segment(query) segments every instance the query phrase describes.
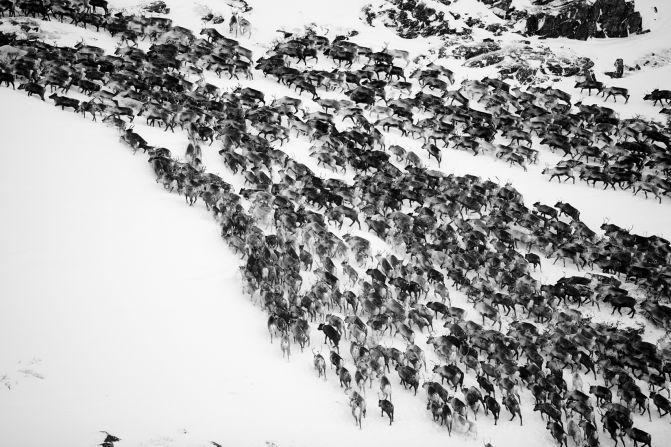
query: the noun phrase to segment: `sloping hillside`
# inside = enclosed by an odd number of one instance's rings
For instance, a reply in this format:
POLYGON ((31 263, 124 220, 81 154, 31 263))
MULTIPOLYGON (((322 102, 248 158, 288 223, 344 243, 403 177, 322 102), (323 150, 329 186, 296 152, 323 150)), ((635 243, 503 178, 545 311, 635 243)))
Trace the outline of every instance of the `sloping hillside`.
MULTIPOLYGON (((498 447, 555 443, 520 370, 533 363, 533 348, 543 360, 535 383, 553 389, 548 361, 558 363, 569 393, 574 387, 570 363, 576 362, 584 390, 604 383, 604 372, 617 370, 612 402, 636 389, 650 398, 648 415, 632 404, 630 424, 650 434, 656 446, 670 434, 667 416, 659 417, 648 384, 668 374, 668 266, 669 191, 658 188, 659 199, 631 194, 647 180, 589 186, 575 168, 575 182, 551 180, 543 171, 577 157, 543 143, 552 128, 534 133, 526 127, 536 118, 521 112, 543 106, 557 115, 582 116, 583 122, 565 132, 574 136, 580 127, 594 133, 591 143, 610 166, 620 160, 620 143, 647 144, 637 173, 669 181, 661 165, 669 149, 662 107, 642 98, 654 89, 669 89, 669 66, 630 71, 622 80, 605 78, 617 57, 627 64, 669 48, 671 9, 660 2, 637 0, 647 34, 618 39, 580 41, 526 37, 475 0, 425 3, 446 16, 454 34, 404 39, 380 17, 366 25, 360 0, 327 4, 313 1, 249 2, 250 36, 234 36, 226 24, 241 3, 166 1, 170 14, 147 13, 146 2, 110 0, 111 14, 169 18, 170 28, 138 32, 137 46, 109 34, 109 20, 100 29, 18 15, 1 19, 0 31, 14 40, 3 48, 1 73, 14 73, 16 87, 31 81, 43 86, 55 65, 92 69, 103 73, 103 57, 128 50, 96 84, 103 93, 86 91, 79 82, 62 94, 98 110, 97 117, 56 108, 48 90, 44 99, 4 84, 0 90, 3 226, 0 236, 0 291, 4 304, 0 319, 0 445, 100 445, 107 430, 121 438, 120 446, 278 445, 492 445, 498 447), (503 65, 470 66, 453 51, 461 45, 480 45, 486 38, 496 42, 505 58, 527 45, 545 52, 539 66, 554 58, 590 58, 598 81, 628 90, 629 100, 613 102, 574 87, 583 78, 548 74, 534 86, 510 80, 509 108, 488 100, 505 91, 473 82, 487 76, 498 79, 503 65), (427 382, 443 382, 433 368, 453 361, 464 374, 463 387, 482 387, 467 362, 474 360, 480 375, 493 369, 516 385, 524 426, 502 406, 504 380, 495 392, 502 418, 466 411, 474 429, 454 419, 454 432, 435 422, 427 403, 427 382), (366 323, 365 354, 352 354, 350 338, 340 340, 340 354, 353 380, 350 392, 340 383, 318 324, 356 315, 366 323), (212 27, 234 43, 238 79, 214 71, 226 65, 196 51, 201 29, 212 27), (393 60, 369 81, 352 83, 343 72, 380 69, 363 58, 337 63, 338 39, 393 60), (269 344, 268 315, 289 321, 292 335, 299 320, 308 324, 311 342, 303 351, 292 337, 290 361, 283 357, 279 337, 269 344), (285 73, 253 65, 288 48, 292 38, 329 40, 305 61, 280 54, 285 73), (598 139, 592 104, 618 118, 609 143, 598 139), (445 282, 453 317, 421 316, 418 309, 440 300, 440 283, 445 282), (451 360, 433 348, 428 338, 452 334, 465 348, 451 360), (379 414, 380 376, 391 380, 394 422, 379 414), (351 416, 352 390, 364 396, 368 412, 359 429, 351 416), (561 277, 587 278, 586 291, 575 300, 562 288, 561 277), (295 87, 315 73, 333 73, 332 84, 318 82, 314 95, 295 87), (374 370, 373 350, 400 353, 389 369, 374 370), (477 155, 463 147, 475 127, 494 129, 492 138, 477 138, 477 155), (573 204, 581 217, 542 215, 558 201, 573 204), (610 303, 615 295, 633 300, 634 317, 618 314, 610 303), (457 92, 469 101, 435 113, 428 103, 438 97, 443 108, 457 92), (420 389, 405 390, 398 375, 403 366, 412 370, 420 389), (318 351, 326 360, 326 380, 318 378, 312 363, 318 351), (239 72, 246 49, 252 51, 252 79, 239 72), (430 64, 448 70, 432 76, 438 88, 422 85, 430 64), (371 368, 369 386, 356 387, 354 372, 371 368), (580 366, 581 353, 601 365, 597 375, 580 366), (373 90, 373 103, 355 100, 353 89, 373 90), (570 94, 570 101, 550 100, 549 86, 570 94), (181 65, 159 67, 177 59, 159 53, 175 46, 181 65), (314 260, 313 266, 286 253, 305 250, 314 260), (349 253, 323 248, 326 240, 342 242, 349 253), (468 208, 480 187, 488 205, 468 208), (511 129, 528 134, 528 144, 511 141, 511 129), (476 342, 486 335, 505 342, 505 348, 491 341, 482 349, 476 342), (481 324, 461 338, 455 335, 466 322, 481 324), (190 143, 201 147, 198 161, 184 153, 190 143), (172 110, 151 127, 147 114, 172 110), (161 84, 131 88, 129 79, 150 84, 153 74, 161 84), (301 99, 295 110, 281 103, 282 96, 301 99), (141 76, 123 77, 154 57, 141 76), (371 244, 359 261, 355 241, 371 244), (391 190, 409 196, 384 204, 391 190), (174 43, 190 31, 194 34, 181 49, 174 43), (496 310, 494 321, 485 320, 485 304, 496 310), (409 121, 403 115, 403 100, 412 101, 409 121), (356 310, 339 294, 353 292, 356 310), (540 269, 526 261, 528 253, 539 257, 540 269), (204 115, 177 123, 196 108, 204 115), (206 15, 222 15, 226 22, 215 25, 206 15), (126 99, 131 114, 113 107, 126 99), (382 267, 393 256, 401 261, 391 269, 382 267), (533 342, 521 327, 538 329, 533 342), (412 356, 417 347, 426 355, 423 363, 412 356), (622 289, 603 288, 614 277, 622 289), (382 77, 389 83, 380 88, 369 87, 382 77), (144 90, 143 101, 127 101, 144 90), (619 261, 621 253, 630 253, 629 263, 619 261), (246 126, 235 141, 235 126, 246 126), (517 128, 505 127, 512 114, 517 128), (353 281, 345 265, 360 276, 353 281), (202 93, 208 83, 216 93, 202 93), (412 128, 426 122, 419 135, 412 128)), ((590 396, 600 444, 613 442, 603 428, 600 405, 590 396)), ((467 400, 461 390, 445 386, 452 398, 467 400)), ((382 11, 394 2, 376 2, 372 10, 382 11)), ((632 445, 624 423, 616 431, 632 445)), ((603 158, 586 158, 579 163, 595 165, 603 158)), ((459 403, 444 402, 453 413, 459 403)))

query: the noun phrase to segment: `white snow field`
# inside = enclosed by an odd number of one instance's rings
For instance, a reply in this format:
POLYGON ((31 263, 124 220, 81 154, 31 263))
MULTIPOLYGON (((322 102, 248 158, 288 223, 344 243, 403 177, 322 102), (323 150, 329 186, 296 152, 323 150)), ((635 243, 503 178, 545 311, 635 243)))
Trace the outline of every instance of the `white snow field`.
MULTIPOLYGON (((100 444, 103 429, 122 438, 119 447, 207 446, 212 440, 224 446, 471 446, 490 443, 495 447, 555 445, 527 390, 522 393, 523 428, 502 408, 499 424, 479 413, 476 436, 452 433, 430 420, 424 390, 404 391, 392 369, 394 425, 380 415, 377 403, 377 380, 367 394, 368 412, 361 430, 353 424, 348 401, 332 369, 327 366, 327 381, 316 378, 310 348, 303 353, 293 344, 291 361, 283 360, 278 341, 269 344, 266 313, 243 293, 239 259, 222 240, 219 227, 201 201, 189 208, 181 196, 164 191, 142 154, 133 155, 115 129, 4 87, 0 88, 0 200, 3 205, 0 234, 0 447, 86 447, 100 444)), ((554 165, 560 156, 541 150, 540 161, 526 172, 489 157, 444 150, 441 170, 459 175, 472 174, 504 183, 509 182, 523 194, 526 203, 568 201, 581 211, 581 219, 596 231, 606 218, 639 234, 671 237, 671 202, 635 197, 628 191, 605 191, 584 185, 550 183, 539 173, 547 163, 554 165)), ((280 29, 298 30, 310 22, 329 30, 329 37, 356 28, 358 43, 409 50, 415 57, 440 44, 436 38, 404 40, 383 26, 367 27, 359 18, 365 1, 251 0, 252 38, 240 40, 259 58, 280 29)), ((628 61, 671 47, 671 5, 668 1, 636 0, 649 34, 622 39, 577 41, 544 39, 542 45, 594 59, 597 74, 611 69, 616 56, 628 61)), ((607 103, 624 117, 639 115, 662 121, 657 109, 642 100, 644 93, 671 85, 671 66, 637 72, 612 83, 630 89, 631 99, 627 105, 607 103)), ((204 8, 230 16, 231 7, 224 1, 168 0, 174 23, 198 31, 204 8)), ((113 51, 116 43, 108 34, 37 20, 55 42, 71 45, 82 37, 89 43, 113 51)), ((165 146, 181 157, 188 139, 183 131, 173 134, 138 123, 137 129, 152 145, 165 146)), ((654 447, 671 444, 669 417, 660 420, 652 406, 652 420, 636 415, 634 425, 651 433, 654 447)), ((214 145, 203 149, 205 166, 239 188, 243 184, 221 162, 214 145)), ((255 72, 255 80, 238 82, 263 90, 267 97, 297 94, 255 72)), ((572 264, 553 266, 544 258, 543 270, 533 275, 546 283, 565 275, 579 274, 572 264)), ((283 149, 324 176, 339 176, 319 167, 307 154, 307 140, 283 149)), ((489 21, 500 21, 476 0, 457 0, 452 7, 461 12, 476 11, 489 21)), ((458 79, 489 74, 486 69, 465 69, 457 59, 442 61, 455 70, 458 79)), ((418 151, 421 144, 392 132, 386 140, 418 151)), ((585 312, 597 320, 615 322, 607 306, 585 312)), ((112 0, 109 5, 138 12, 139 1, 112 0)), ((321 334, 313 326, 312 347, 328 353, 321 334)), ((664 335, 660 329, 646 328, 646 340, 654 343, 664 335)), ((225 88, 238 84, 209 75, 207 80, 225 88)), ((579 99, 570 78, 558 85, 579 99)), ((385 336, 383 343, 403 348, 403 341, 385 336)), ((454 304, 469 308, 461 294, 454 292, 454 304)), ((429 353, 425 332, 415 342, 429 353)), ((640 314, 624 324, 647 324, 640 314)), ((352 365, 346 341, 340 354, 352 365)), ((604 103, 601 98, 585 96, 584 103, 604 103)), ((582 375, 586 386, 596 383, 591 375, 582 375)), ((507 32, 502 38, 511 41, 523 39, 507 32)), ((434 160, 423 159, 428 168, 437 168, 434 160)), ((464 385, 476 385, 471 373, 464 385)), ((613 442, 602 433, 602 446, 613 442)), ((475 320, 480 316, 471 309, 468 317, 475 320)))
MULTIPOLYGON (((11 389, 2 386, 0 445, 35 446, 47 442, 57 445, 96 445, 103 429, 120 435, 126 445, 205 445, 210 438, 226 445, 263 445, 266 440, 281 445, 328 445, 409 442, 421 435, 428 445, 439 445, 447 434, 424 415, 422 400, 397 392, 397 424, 389 428, 372 407, 364 430, 360 432, 351 422, 345 397, 331 370, 326 384, 313 375, 310 352, 289 361, 283 360, 278 345, 270 345, 263 314, 241 291, 237 260, 219 237, 217 225, 203 207, 187 208, 180 196, 168 194, 156 183, 144 158, 133 157, 111 128, 93 125, 75 114, 64 113, 41 101, 26 101, 22 93, 0 89, 0 100, 14 111, 2 120, 8 129, 30 129, 35 116, 40 115, 40 132, 18 132, 3 143, 2 199, 6 205, 1 240, 3 310, 0 322, 2 345, 0 369, 11 389)), ((321 338, 313 334, 315 347, 321 338)))

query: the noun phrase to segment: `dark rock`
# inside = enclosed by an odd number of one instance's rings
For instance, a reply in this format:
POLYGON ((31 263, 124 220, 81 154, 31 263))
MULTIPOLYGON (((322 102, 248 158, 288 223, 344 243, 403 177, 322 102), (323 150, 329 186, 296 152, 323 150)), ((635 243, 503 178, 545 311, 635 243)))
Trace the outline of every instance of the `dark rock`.
POLYGON ((552 5, 555 0, 537 0, 533 3, 538 6, 546 6, 545 11, 527 16, 526 27, 526 35, 537 35, 550 38, 557 37, 565 37, 573 39, 585 40, 591 37, 597 38, 612 37, 624 37, 643 32, 641 14, 635 10, 633 2, 625 0, 596 0, 592 5, 584 1, 570 3, 566 5, 552 5), (597 23, 601 29, 597 29, 597 23))

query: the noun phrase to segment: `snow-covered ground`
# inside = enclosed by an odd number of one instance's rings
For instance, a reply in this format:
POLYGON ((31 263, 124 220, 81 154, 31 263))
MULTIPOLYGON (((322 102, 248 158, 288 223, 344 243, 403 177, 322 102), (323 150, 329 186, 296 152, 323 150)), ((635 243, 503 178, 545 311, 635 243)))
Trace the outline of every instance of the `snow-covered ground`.
MULTIPOLYGON (((6 134, 2 147, 3 169, 0 186, 4 207, 0 247, 0 263, 3 311, 0 315, 0 377, 6 376, 0 389, 0 445, 30 447, 48 442, 55 446, 93 446, 101 441, 99 429, 115 433, 129 446, 204 446, 211 439, 224 445, 263 446, 267 440, 280 446, 408 444, 419 438, 425 446, 438 446, 446 442, 447 432, 433 423, 424 408, 424 399, 414 398, 395 383, 396 419, 391 428, 372 406, 361 432, 352 424, 346 399, 331 369, 325 384, 313 374, 310 350, 301 355, 297 345, 291 362, 283 360, 278 344, 270 345, 263 312, 242 294, 237 259, 220 238, 218 227, 202 206, 187 208, 180 196, 168 194, 155 183, 148 164, 139 155, 134 158, 112 129, 91 123, 38 100, 27 100, 23 93, 0 88, 0 102, 13 110, 3 117, 3 129, 26 129, 6 134), (39 132, 30 131, 36 116, 40 117, 39 132)), ((321 337, 313 332, 313 346, 319 349, 321 337)), ((373 407, 377 384, 370 394, 373 407)), ((516 425, 507 428, 514 435, 516 425)))
MULTIPOLYGON (((445 429, 432 422, 421 388, 416 398, 401 388, 393 371, 395 421, 391 428, 377 410, 377 382, 367 396, 369 409, 362 431, 353 425, 346 397, 330 369, 326 383, 316 378, 309 349, 301 355, 296 345, 290 362, 283 359, 278 344, 269 344, 265 314, 242 293, 237 258, 220 239, 218 226, 200 203, 190 209, 179 196, 167 193, 157 183, 143 156, 133 156, 114 130, 7 88, 0 88, 0 198, 4 206, 0 226, 0 425, 0 446, 93 446, 102 440, 99 430, 106 430, 122 438, 121 446, 203 446, 214 440, 225 446, 298 446, 450 445, 539 446, 554 443, 539 415, 531 412, 532 395, 523 393, 524 429, 503 410, 500 425, 495 428, 491 417, 479 416, 477 439, 454 433, 450 439, 445 429)), ((595 229, 606 219, 639 233, 670 237, 671 214, 668 198, 662 205, 622 191, 604 191, 585 186, 550 183, 540 173, 546 163, 554 164, 559 158, 546 152, 527 173, 487 157, 446 150, 441 168, 456 174, 471 173, 503 183, 511 182, 524 196, 528 205, 539 200, 553 205, 559 199, 576 205, 586 223, 595 229)), ((354 28, 361 32, 354 40, 408 50, 417 55, 440 44, 436 39, 403 40, 385 27, 367 28, 359 19, 362 0, 323 2, 306 0, 266 1, 251 1, 252 39, 244 42, 259 55, 280 29, 296 30, 311 22, 328 28, 331 37, 354 28)), ((671 46, 671 5, 664 1, 636 0, 650 33, 625 39, 594 41, 543 40, 543 45, 594 59, 597 73, 610 70, 616 56, 628 61, 671 46)), ((641 99, 652 88, 669 88, 670 66, 638 72, 612 84, 629 88, 633 97, 628 105, 608 104, 624 116, 641 114, 660 120, 657 110, 641 99)), ((167 1, 174 23, 198 30, 204 6, 228 16, 231 8, 223 1, 167 1)), ((115 44, 109 36, 54 23, 42 25, 60 39, 75 42, 81 34, 88 42, 112 50, 115 44)), ((172 135, 140 126, 151 141, 181 154, 186 144, 185 135, 172 135)), ((670 425, 655 416, 652 422, 636 417, 636 425, 652 433, 654 445, 662 445, 671 433, 670 425)), ((538 279, 553 281, 574 269, 545 266, 538 279)), ((214 148, 206 149, 205 162, 213 172, 225 173, 214 148)), ((455 8, 491 13, 474 0, 457 0, 455 8)), ((251 81, 270 94, 284 91, 268 80, 251 81)), ((112 6, 134 8, 136 0, 113 0, 112 6)), ((286 152, 309 161, 299 146, 286 152)), ((313 347, 321 346, 321 334, 313 330, 313 347)), ((415 144, 394 134, 390 137, 412 148, 415 144)), ((662 335, 650 330, 651 342, 662 335)), ((561 86, 575 94, 568 81, 561 86)))

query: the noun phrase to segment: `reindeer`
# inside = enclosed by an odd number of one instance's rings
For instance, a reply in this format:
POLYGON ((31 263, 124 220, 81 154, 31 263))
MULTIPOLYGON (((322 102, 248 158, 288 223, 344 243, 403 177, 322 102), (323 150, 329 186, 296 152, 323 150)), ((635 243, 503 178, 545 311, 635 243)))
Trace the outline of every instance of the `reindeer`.
POLYGON ((604 98, 605 101, 607 101, 609 97, 613 97, 615 103, 616 101, 616 96, 622 96, 625 100, 625 104, 628 103, 630 96, 626 88, 616 87, 607 87, 601 89, 601 94, 604 98))
POLYGON ((280 342, 280 346, 282 353, 283 359, 286 355, 287 360, 290 360, 291 348, 290 350, 291 344, 289 334, 285 332, 281 336, 280 342))
POLYGON ((135 116, 134 110, 129 107, 123 107, 112 105, 114 106, 107 107, 105 111, 107 116, 115 116, 119 118, 123 116, 128 117, 130 122, 132 122, 135 116))
POLYGON ((280 319, 276 314, 275 316, 274 314, 269 316, 267 323, 267 327, 269 332, 271 343, 273 343, 273 337, 281 334, 281 331, 279 325, 280 319))
POLYGON ((623 430, 627 435, 634 443, 634 447, 638 447, 640 442, 640 447, 651 447, 651 435, 643 430, 639 429, 635 427, 630 427, 623 430))
POLYGON ((231 17, 229 21, 229 33, 235 33, 236 38, 240 32, 241 37, 248 33, 248 37, 251 37, 251 24, 248 20, 244 18, 239 16, 237 12, 234 12, 231 17))
POLYGON ((351 409, 352 415, 355 419, 355 423, 361 429, 362 416, 365 417, 366 415, 366 403, 364 398, 360 394, 355 391, 352 391, 349 400, 349 405, 351 409))
POLYGON ((99 47, 86 45, 82 37, 79 42, 73 46, 77 51, 78 55, 88 57, 95 59, 103 57, 105 55, 105 51, 99 47))
POLYGON ((469 435, 469 434, 473 436, 473 438, 477 438, 477 426, 475 422, 469 420, 465 417, 460 414, 454 413, 454 419, 455 425, 460 426, 462 430, 465 435, 469 435))
POLYGON ((567 437, 563 427, 560 422, 554 421, 547 421, 546 428, 550 431, 553 438, 558 442, 560 447, 563 445, 567 447, 567 437))
POLYGON ((309 325, 307 321, 302 319, 298 319, 294 324, 292 328, 293 335, 294 341, 298 343, 301 349, 302 353, 305 347, 305 346, 310 344, 309 325))
POLYGON ((485 404, 481 393, 479 389, 475 387, 465 388, 465 386, 462 390, 466 403, 473 413, 475 420, 477 420, 477 414, 479 411, 481 404, 485 404))
POLYGON ((341 336, 339 331, 334 327, 329 324, 325 323, 319 323, 319 326, 317 326, 317 330, 324 332, 324 344, 326 344, 327 340, 332 344, 336 351, 340 352, 338 345, 340 342, 340 338, 341 336))
POLYGON ((392 50, 388 49, 389 42, 384 42, 384 46, 382 50, 383 53, 386 53, 390 55, 395 59, 401 59, 405 61, 406 63, 406 68, 410 63, 409 52, 404 50, 390 49, 392 50))
MULTIPOLYGON (((79 110, 85 118, 87 112, 91 114, 94 122, 97 121, 96 113, 102 113, 105 109, 105 105, 99 102, 94 99, 88 101, 84 101, 80 103, 79 110)), ((125 129, 125 121, 123 129, 125 129)))
POLYGON ((149 146, 145 140, 138 134, 133 131, 133 126, 131 125, 124 131, 120 138, 120 139, 132 147, 134 155, 138 149, 142 149, 145 153, 149 147, 149 146))
POLYGON ((10 18, 11 17, 16 17, 15 2, 14 0, 0 0, 0 17, 4 17, 4 13, 7 12, 10 18))
POLYGON ((487 416, 490 411, 495 419, 495 425, 497 425, 500 413, 500 404, 496 401, 495 397, 489 395, 485 395, 483 399, 483 404, 485 413, 487 416))
POLYGON ((330 355, 329 356, 330 360, 331 368, 335 367, 336 371, 337 374, 340 367, 341 367, 343 363, 343 359, 338 353, 334 351, 330 351, 330 355))
POLYGON ((437 365, 432 368, 432 372, 439 375, 441 378, 441 385, 446 379, 452 386, 456 392, 458 386, 463 386, 464 374, 456 365, 447 365, 441 366, 437 365))
POLYGON ((581 94, 586 88, 588 91, 588 95, 591 96, 591 91, 594 90, 599 91, 603 90, 603 83, 596 81, 584 80, 586 81, 577 82, 574 86, 574 88, 580 88, 581 94))
POLYGON ((650 101, 648 100, 654 101, 652 105, 656 106, 658 101, 662 106, 665 100, 669 104, 671 104, 671 90, 662 90, 656 89, 651 92, 645 95, 644 98, 645 101, 650 101))
POLYGON ((235 32, 236 38, 239 31, 238 16, 237 12, 234 12, 229 20, 229 33, 232 33, 231 34, 235 32))
POLYGON ((324 376, 324 380, 326 380, 326 365, 324 357, 319 353, 315 352, 313 348, 312 353, 313 351, 313 362, 314 368, 318 373, 318 377, 322 377, 322 375, 324 376))
POLYGON ((241 16, 238 20, 238 24, 240 33, 243 38, 246 33, 250 39, 251 37, 251 23, 246 19, 242 17, 241 16))
MULTIPOLYGON (((366 394, 366 390, 365 386, 367 381, 369 380, 369 376, 370 372, 368 368, 363 364, 364 368, 357 367, 354 378, 356 384, 358 389, 365 395, 366 394)), ((370 378, 370 379, 372 383, 372 378, 370 378)))
POLYGON ((11 85, 14 90, 16 89, 15 84, 15 78, 13 74, 11 73, 0 71, 0 85, 4 82, 7 88, 11 85))
POLYGON ((476 310, 480 313, 484 325, 486 319, 491 320, 492 324, 497 323, 499 324, 499 330, 501 330, 502 322, 500 314, 497 308, 488 304, 484 302, 481 302, 475 305, 476 310))
POLYGON ((579 424, 573 417, 569 417, 567 423, 567 431, 566 429, 567 434, 573 441, 577 447, 582 447, 584 440, 583 432, 579 424))
POLYGON ((489 86, 482 82, 475 80, 467 80, 462 81, 462 86, 458 91, 468 95, 471 99, 475 99, 477 95, 479 95, 478 100, 480 100, 489 94, 489 86))
POLYGON ((380 389, 382 397, 382 398, 391 402, 392 398, 391 382, 390 381, 386 376, 387 375, 383 375, 380 379, 380 389))
POLYGON ((348 369, 341 365, 336 368, 336 373, 340 382, 340 387, 345 386, 345 390, 349 390, 352 386, 351 387, 352 381, 352 376, 348 369))
POLYGON ((187 161, 192 162, 196 159, 202 159, 202 151, 200 146, 196 142, 192 140, 188 144, 185 155, 187 161))
POLYGON ((523 425, 522 416, 521 414, 519 401, 517 399, 514 395, 509 393, 503 400, 504 405, 509 412, 510 412, 512 416, 510 420, 512 421, 518 415, 520 420, 520 425, 523 425))
POLYGON ((107 0, 88 0, 88 3, 87 10, 91 12, 91 13, 95 13, 97 8, 99 8, 103 10, 105 16, 109 15, 108 3, 107 0))
POLYGON ((79 100, 63 96, 59 96, 55 93, 49 96, 50 99, 53 99, 56 107, 61 107, 63 111, 65 107, 73 108, 74 111, 77 112, 79 111, 79 104, 80 104, 79 100))
POLYGON ((44 96, 46 92, 45 87, 34 82, 27 82, 19 85, 18 90, 25 90, 28 94, 28 96, 32 96, 34 94, 40 97, 42 101, 46 101, 44 96))
POLYGON ((160 128, 162 122, 165 126, 164 132, 169 129, 174 133, 175 119, 175 115, 169 112, 158 105, 150 102, 145 103, 137 114, 138 117, 146 113, 146 123, 153 127, 157 121, 160 128))
POLYGON ((549 168, 547 165, 546 168, 541 171, 542 175, 550 175, 549 181, 552 181, 553 178, 557 177, 558 181, 561 182, 561 177, 566 177, 565 181, 571 179, 575 185, 575 176, 572 168, 565 166, 560 166, 553 168, 549 168))
POLYGON ((201 30, 200 35, 204 35, 208 38, 206 39, 210 42, 213 42, 218 41, 224 39, 224 36, 218 32, 215 28, 204 28, 202 29, 201 30))
POLYGON ((383 398, 378 394, 378 405, 381 409, 381 416, 382 418, 386 412, 390 420, 390 425, 392 425, 394 416, 394 406, 392 402, 383 398))

